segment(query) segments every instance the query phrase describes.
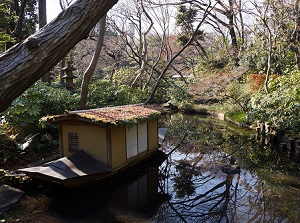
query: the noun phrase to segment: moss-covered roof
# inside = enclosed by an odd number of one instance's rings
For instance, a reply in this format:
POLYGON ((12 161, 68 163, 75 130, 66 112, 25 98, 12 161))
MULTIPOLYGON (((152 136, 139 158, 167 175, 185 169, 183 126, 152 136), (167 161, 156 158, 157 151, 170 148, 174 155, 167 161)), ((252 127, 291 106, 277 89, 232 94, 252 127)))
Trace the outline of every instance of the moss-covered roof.
POLYGON ((40 120, 43 122, 58 122, 68 120, 79 120, 87 122, 91 122, 96 124, 107 125, 133 124, 141 121, 151 119, 155 119, 159 117, 160 113, 158 110, 154 109, 149 106, 143 105, 125 105, 123 106, 109 107, 93 109, 88 110, 68 111, 64 114, 44 117, 40 120))

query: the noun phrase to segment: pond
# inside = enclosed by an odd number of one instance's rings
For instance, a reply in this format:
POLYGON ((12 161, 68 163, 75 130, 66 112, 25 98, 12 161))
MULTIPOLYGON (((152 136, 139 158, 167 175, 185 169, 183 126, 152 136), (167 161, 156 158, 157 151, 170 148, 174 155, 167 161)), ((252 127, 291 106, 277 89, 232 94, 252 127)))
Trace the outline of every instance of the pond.
POLYGON ((108 187, 92 187, 87 190, 70 192, 57 188, 44 188, 31 195, 27 195, 25 200, 17 207, 0 218, 9 222, 17 219, 21 222, 159 222, 300 222, 300 172, 299 164, 292 161, 272 149, 268 148, 253 140, 254 132, 245 128, 240 128, 230 123, 203 116, 193 115, 174 114, 161 120, 160 125, 169 129, 162 150, 170 155, 162 164, 149 167, 135 174, 135 176, 108 187), (240 168, 240 173, 232 174, 224 173, 224 167, 231 163, 236 163, 240 168))

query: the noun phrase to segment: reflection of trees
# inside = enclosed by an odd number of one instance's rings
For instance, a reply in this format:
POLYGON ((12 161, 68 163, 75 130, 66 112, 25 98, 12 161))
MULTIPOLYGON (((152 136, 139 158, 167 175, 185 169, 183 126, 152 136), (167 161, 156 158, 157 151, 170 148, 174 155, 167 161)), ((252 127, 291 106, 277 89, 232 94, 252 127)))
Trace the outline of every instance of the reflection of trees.
POLYGON ((192 182, 193 176, 192 172, 193 170, 193 166, 190 165, 183 162, 184 161, 179 161, 179 162, 176 166, 176 168, 179 174, 174 176, 174 188, 176 192, 177 197, 180 198, 184 197, 186 195, 192 195, 195 189, 193 181, 192 182))
POLYGON ((238 176, 234 188, 232 185, 234 175, 228 174, 224 180, 210 187, 212 181, 216 183, 216 176, 207 174, 202 172, 200 163, 202 159, 197 156, 193 160, 189 160, 185 155, 186 160, 181 160, 176 162, 168 161, 163 169, 164 180, 160 182, 161 184, 161 190, 170 193, 169 189, 173 191, 173 197, 163 209, 161 209, 162 213, 159 213, 159 221, 165 218, 167 222, 174 218, 179 219, 183 222, 220 222, 224 221, 229 222, 228 209, 230 202, 236 193, 238 186, 239 178, 238 176), (172 181, 174 186, 173 185, 174 192, 172 189, 171 184, 165 181, 172 181))
MULTIPOLYGON (((230 190, 232 183, 233 175, 227 175, 226 179, 209 189, 203 193, 198 193, 197 187, 206 187, 206 183, 207 184, 216 177, 210 176, 197 176, 197 180, 193 184, 194 193, 193 197, 186 188, 190 188, 185 184, 186 180, 183 176, 174 177, 174 182, 176 186, 175 191, 177 197, 173 197, 173 199, 163 208, 163 212, 159 219, 161 220, 162 218, 170 221, 170 219, 179 219, 183 222, 209 222, 207 221, 216 222, 220 222, 224 218, 228 222, 227 210, 230 199, 230 190), (180 179, 182 182, 180 183, 180 179), (180 186, 182 187, 180 190, 180 186)), ((187 169, 191 170, 189 165, 187 169)))
MULTIPOLYGON (((183 215, 188 219, 196 218, 198 222, 202 221, 205 222, 209 221, 214 222, 221 222, 224 218, 229 223, 229 219, 227 211, 229 203, 232 197, 235 193, 230 194, 230 189, 232 185, 232 180, 234 176, 229 174, 224 181, 219 183, 210 189, 203 193, 187 199, 180 201, 174 202, 173 205, 179 205, 180 209, 184 209, 183 215), (187 210, 191 210, 192 211, 185 212, 187 210)), ((237 190, 238 180, 234 189, 237 190)))
MULTIPOLYGON (((160 190, 171 195, 171 199, 160 208, 152 222, 244 222, 282 222, 285 218, 274 212, 278 203, 279 197, 271 194, 270 186, 246 170, 239 175, 225 174, 220 171, 216 172, 210 171, 200 171, 201 167, 200 163, 196 164, 191 161, 180 162, 181 168, 187 170, 192 176, 192 180, 194 191, 191 195, 187 189, 186 180, 184 177, 186 173, 180 176, 180 172, 176 172, 176 164, 179 161, 169 160, 163 168, 161 173, 164 177, 160 179, 160 190), (188 167, 183 167, 185 163, 188 167), (178 191, 180 191, 180 195, 178 197, 178 191), (176 184, 176 188, 172 185, 176 184)), ((174 157, 178 156, 176 153, 174 157)))
POLYGON ((293 219, 300 219, 300 213, 297 211, 300 204, 299 198, 300 192, 294 192, 294 198, 289 197, 292 191, 277 185, 276 186, 261 179, 257 174, 246 170, 242 170, 241 175, 226 175, 217 168, 217 162, 224 162, 224 155, 219 148, 230 148, 227 152, 231 154, 234 153, 239 163, 251 167, 259 166, 264 167, 267 171, 267 175, 271 174, 276 175, 276 167, 283 166, 283 170, 288 170, 299 167, 283 162, 267 150, 262 148, 257 144, 249 140, 251 136, 246 134, 241 137, 242 130, 238 130, 234 131, 228 127, 203 120, 197 116, 192 116, 185 117, 178 115, 171 121, 167 119, 168 134, 176 139, 169 141, 168 146, 182 137, 183 133, 188 133, 185 140, 178 149, 174 151, 168 159, 160 169, 160 190, 170 195, 171 199, 161 207, 150 222, 245 222, 300 222, 293 219), (248 159, 240 160, 237 156, 242 153, 247 154, 248 159), (223 140, 219 140, 220 136, 223 140))

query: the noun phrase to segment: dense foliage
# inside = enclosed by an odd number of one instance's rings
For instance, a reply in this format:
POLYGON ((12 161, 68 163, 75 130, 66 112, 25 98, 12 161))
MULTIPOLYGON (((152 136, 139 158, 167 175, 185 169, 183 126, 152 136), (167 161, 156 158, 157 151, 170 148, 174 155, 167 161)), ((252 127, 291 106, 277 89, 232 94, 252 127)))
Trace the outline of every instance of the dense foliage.
POLYGON ((14 42, 14 38, 8 33, 11 33, 10 24, 10 22, 15 18, 9 14, 9 11, 7 5, 3 4, 0 4, 0 52, 5 50, 6 44, 8 42, 14 42))
POLYGON ((1 52, 24 39, 35 32, 38 21, 37 11, 36 9, 37 1, 33 0, 29 0, 25 1, 17 0, 14 1, 10 0, 3 0, 0 4, 0 52, 1 52))
POLYGON ((262 90, 259 91, 251 97, 251 109, 248 114, 249 120, 253 122, 257 120, 264 122, 268 122, 274 127, 280 130, 284 130, 298 135, 300 130, 300 91, 299 86, 300 76, 298 72, 289 74, 288 76, 283 76, 275 79, 270 82, 270 94, 267 94, 262 90))

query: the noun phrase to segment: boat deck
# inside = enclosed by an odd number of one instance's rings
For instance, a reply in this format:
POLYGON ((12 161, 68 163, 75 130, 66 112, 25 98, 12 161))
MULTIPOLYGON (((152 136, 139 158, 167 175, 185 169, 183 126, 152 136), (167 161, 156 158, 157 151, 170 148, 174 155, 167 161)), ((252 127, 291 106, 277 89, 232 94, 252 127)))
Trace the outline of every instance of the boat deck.
POLYGON ((83 176, 99 173, 107 173, 111 172, 111 169, 103 163, 85 151, 81 150, 75 153, 70 156, 61 158, 57 160, 50 162, 40 166, 21 169, 19 171, 27 173, 38 173, 47 176, 55 178, 61 180, 83 176))

